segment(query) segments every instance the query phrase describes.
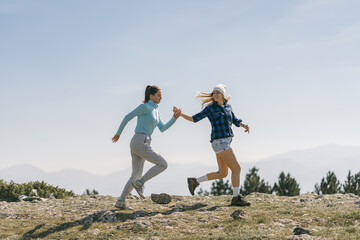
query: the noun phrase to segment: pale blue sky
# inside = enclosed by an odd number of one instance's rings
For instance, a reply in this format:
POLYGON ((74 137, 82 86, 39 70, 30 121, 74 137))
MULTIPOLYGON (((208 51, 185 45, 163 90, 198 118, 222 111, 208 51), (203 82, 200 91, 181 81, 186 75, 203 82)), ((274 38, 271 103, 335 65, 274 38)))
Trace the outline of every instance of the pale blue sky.
MULTIPOLYGON (((210 91, 218 82, 227 85, 235 114, 251 127, 251 135, 245 135, 242 129, 234 128, 235 135, 233 147, 240 161, 254 161, 290 150, 314 147, 325 144, 360 145, 359 109, 360 101, 360 2, 356 1, 166 1, 32 1, 0 0, 0 168, 27 162, 48 171, 66 168, 76 168, 99 174, 104 174, 131 166, 129 143, 133 134, 136 119, 129 123, 117 144, 110 142, 125 114, 139 105, 146 85, 153 84, 162 87, 163 99, 159 107, 163 122, 171 118, 173 105, 180 107, 186 114, 195 114, 202 108, 195 99, 196 91, 210 91)), ((153 145, 169 162, 217 164, 210 145, 210 125, 207 119, 195 124, 179 119, 172 128, 162 134, 156 129, 153 135, 153 145)))

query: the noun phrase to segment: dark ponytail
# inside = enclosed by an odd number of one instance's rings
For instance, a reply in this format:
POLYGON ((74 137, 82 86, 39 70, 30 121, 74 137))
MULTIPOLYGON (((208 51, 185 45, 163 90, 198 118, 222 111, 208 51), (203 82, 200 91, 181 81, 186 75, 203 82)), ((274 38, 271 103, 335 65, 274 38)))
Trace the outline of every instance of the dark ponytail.
POLYGON ((153 85, 152 86, 148 85, 146 88, 145 93, 145 98, 143 102, 146 103, 150 100, 150 95, 154 95, 161 89, 157 86, 153 85))

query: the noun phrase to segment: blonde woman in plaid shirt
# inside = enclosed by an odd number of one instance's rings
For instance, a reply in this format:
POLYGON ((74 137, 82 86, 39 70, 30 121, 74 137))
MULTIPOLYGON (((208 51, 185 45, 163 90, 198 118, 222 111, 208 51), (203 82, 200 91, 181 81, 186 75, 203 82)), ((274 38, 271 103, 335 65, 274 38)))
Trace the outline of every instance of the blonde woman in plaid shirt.
MULTIPOLYGON (((207 117, 212 125, 211 140, 212 146, 216 155, 219 170, 216 172, 212 172, 198 178, 188 178, 188 185, 190 193, 194 196, 194 190, 201 182, 224 178, 228 175, 228 170, 230 167, 231 173, 231 181, 233 189, 233 197, 231 201, 231 205, 238 206, 250 206, 250 202, 244 200, 242 196, 239 194, 240 186, 240 176, 241 168, 231 147, 230 146, 232 139, 234 135, 231 127, 233 123, 236 127, 243 127, 248 134, 249 132, 249 126, 242 123, 241 119, 236 118, 233 112, 230 104, 228 104, 230 97, 226 97, 226 86, 222 84, 217 84, 211 93, 201 93, 196 97, 202 99, 202 104, 207 106, 200 112, 192 116, 181 113, 182 118, 195 123, 207 117)), ((174 107, 174 111, 178 111, 180 110, 174 107)))

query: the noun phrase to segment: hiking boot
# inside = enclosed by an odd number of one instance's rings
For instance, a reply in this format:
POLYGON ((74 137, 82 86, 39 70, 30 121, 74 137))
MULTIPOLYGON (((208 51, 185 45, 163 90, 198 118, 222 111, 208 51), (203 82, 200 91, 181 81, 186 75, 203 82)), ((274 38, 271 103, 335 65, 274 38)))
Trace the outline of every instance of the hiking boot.
POLYGON ((129 207, 126 206, 125 201, 123 201, 117 200, 116 205, 115 203, 115 207, 121 210, 134 210, 133 208, 129 207))
POLYGON ((189 191, 190 191, 191 195, 194 195, 194 191, 197 186, 199 186, 199 183, 196 178, 187 178, 189 191))
POLYGON ((140 180, 136 180, 130 183, 132 184, 132 185, 137 192, 141 198, 145 199, 144 195, 143 194, 144 188, 144 184, 139 181, 140 180))
POLYGON ((240 195, 237 196, 232 198, 231 202, 231 206, 250 206, 251 204, 250 202, 243 200, 242 196, 240 195))

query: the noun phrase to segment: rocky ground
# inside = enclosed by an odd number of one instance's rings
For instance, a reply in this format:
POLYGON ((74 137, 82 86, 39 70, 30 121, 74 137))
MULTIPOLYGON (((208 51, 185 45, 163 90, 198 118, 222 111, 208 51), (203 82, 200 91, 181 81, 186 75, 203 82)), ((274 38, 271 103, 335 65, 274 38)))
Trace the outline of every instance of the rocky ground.
POLYGON ((0 202, 0 239, 140 239, 286 239, 360 239, 360 197, 352 194, 318 195, 314 193, 309 193, 294 197, 282 197, 266 194, 254 193, 245 197, 253 204, 249 207, 235 207, 229 206, 230 196, 198 196, 194 197, 172 196, 172 201, 167 204, 158 204, 153 202, 149 196, 144 201, 135 196, 130 196, 126 203, 135 210, 120 211, 113 208, 116 198, 108 196, 76 196, 61 200, 57 199, 37 200, 33 202, 0 202))

